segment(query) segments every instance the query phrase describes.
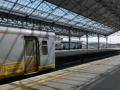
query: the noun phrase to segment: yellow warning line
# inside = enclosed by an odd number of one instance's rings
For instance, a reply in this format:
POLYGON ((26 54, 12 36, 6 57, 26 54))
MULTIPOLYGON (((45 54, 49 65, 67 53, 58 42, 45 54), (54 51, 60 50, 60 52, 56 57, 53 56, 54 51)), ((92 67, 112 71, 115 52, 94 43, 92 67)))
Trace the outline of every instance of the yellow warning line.
POLYGON ((74 70, 70 72, 69 72, 59 75, 54 76, 40 81, 30 84, 20 87, 13 89, 14 90, 21 90, 32 87, 33 86, 41 84, 55 79, 65 76, 72 74, 76 72, 77 72, 81 71, 86 70, 97 65, 97 64, 101 64, 107 61, 108 60, 103 60, 105 61, 98 62, 94 64, 91 64, 88 66, 81 67, 79 70, 74 70))

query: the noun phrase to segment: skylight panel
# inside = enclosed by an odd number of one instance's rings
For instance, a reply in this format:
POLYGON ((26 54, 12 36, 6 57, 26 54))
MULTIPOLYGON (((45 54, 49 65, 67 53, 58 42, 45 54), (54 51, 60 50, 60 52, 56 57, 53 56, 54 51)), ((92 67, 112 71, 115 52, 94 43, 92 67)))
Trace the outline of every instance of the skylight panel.
POLYGON ((76 21, 79 22, 84 19, 86 18, 82 16, 78 16, 72 21, 76 21))
POLYGON ((53 11, 56 7, 57 9, 57 6, 53 4, 49 3, 45 1, 44 2, 45 4, 49 6, 49 8, 53 9, 53 11))
POLYGON ((29 0, 18 0, 18 3, 23 5, 27 5, 31 3, 30 2, 29 0))
POLYGON ((69 20, 62 18, 58 21, 62 23, 64 22, 65 23, 69 22, 67 21, 69 20))
POLYGON ((62 18, 64 18, 72 20, 75 16, 76 18, 76 15, 69 13, 68 13, 62 18))
POLYGON ((39 6, 38 10, 39 10, 43 11, 47 13, 51 13, 52 11, 52 9, 48 7, 45 3, 43 3, 39 6))
POLYGON ((18 2, 15 1, 17 0, 1 0, 0 3, 0 7, 6 9, 10 10, 11 8, 15 11, 19 13, 21 13, 25 15, 35 16, 36 17, 41 19, 42 20, 49 21, 57 23, 62 23, 62 24, 74 27, 84 28, 90 30, 88 29, 95 31, 101 31, 106 33, 107 32, 111 32, 114 30, 110 27, 109 27, 97 22, 83 16, 79 15, 75 13, 60 7, 50 3, 43 0, 18 0, 18 2), (15 4, 16 4, 15 7, 14 5, 15 4), (12 8, 13 6, 14 6, 14 8, 12 8))
POLYGON ((68 24, 75 25, 77 23, 75 21, 72 21, 68 22, 68 24))
POLYGON ((64 11, 59 8, 55 10, 51 13, 58 16, 62 16, 66 13, 64 11))

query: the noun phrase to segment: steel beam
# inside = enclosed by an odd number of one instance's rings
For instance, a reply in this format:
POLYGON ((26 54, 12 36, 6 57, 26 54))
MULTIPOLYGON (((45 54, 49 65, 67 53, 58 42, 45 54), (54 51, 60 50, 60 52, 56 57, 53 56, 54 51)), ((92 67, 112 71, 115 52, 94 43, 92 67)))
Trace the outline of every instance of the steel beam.
POLYGON ((69 28, 69 51, 71 48, 71 30, 69 28))
POLYGON ((100 46, 100 35, 98 33, 97 37, 98 35, 98 45, 97 45, 99 50, 100 46))
POLYGON ((108 48, 108 37, 106 35, 106 48, 108 48))
POLYGON ((86 49, 88 49, 88 33, 86 33, 86 49))

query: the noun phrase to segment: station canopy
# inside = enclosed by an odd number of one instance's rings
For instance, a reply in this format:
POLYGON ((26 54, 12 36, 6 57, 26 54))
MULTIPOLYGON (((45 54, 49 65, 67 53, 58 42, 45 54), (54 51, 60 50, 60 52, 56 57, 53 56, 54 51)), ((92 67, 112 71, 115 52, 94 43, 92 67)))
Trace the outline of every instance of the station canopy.
POLYGON ((78 28, 84 30, 92 31, 93 32, 97 32, 105 35, 109 35, 119 30, 120 26, 120 14, 119 9, 120 11, 119 5, 115 2, 119 2, 119 4, 120 4, 119 0, 0 0, 0 11, 2 12, 6 12, 19 15, 28 16, 29 16, 36 19, 48 22, 54 23, 71 27, 78 28), (115 4, 117 5, 114 5, 115 4))

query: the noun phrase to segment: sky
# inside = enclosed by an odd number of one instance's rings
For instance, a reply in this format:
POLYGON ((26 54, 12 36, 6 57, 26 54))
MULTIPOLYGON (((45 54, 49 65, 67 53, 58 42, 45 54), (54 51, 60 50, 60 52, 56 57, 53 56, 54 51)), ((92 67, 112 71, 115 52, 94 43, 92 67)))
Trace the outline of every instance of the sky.
MULTIPOLYGON (((115 44, 120 43, 120 32, 117 32, 113 34, 109 36, 108 37, 108 43, 115 44)), ((98 38, 96 37, 89 37, 88 41, 89 39, 89 42, 97 42, 98 40, 98 38)), ((106 38, 102 37, 100 37, 100 42, 104 42, 105 43, 106 42, 106 38)), ((80 40, 84 42, 86 42, 86 40, 85 36, 83 37, 81 37, 80 40)), ((75 37, 70 40, 74 40, 78 41, 80 39, 75 37)), ((62 40, 68 41, 68 37, 64 37, 64 39, 62 40)))
MULTIPOLYGON (((108 43, 115 44, 120 43, 120 36, 115 35, 113 36, 109 36, 108 39, 108 43)), ((89 37, 89 42, 97 42, 98 41, 97 37, 91 37, 90 39, 89 37)), ((106 39, 102 37, 100 37, 100 42, 106 42, 106 39)), ((86 38, 81 38, 82 41, 86 41, 86 38)))
POLYGON ((108 37, 108 42, 110 43, 117 44, 115 43, 120 43, 120 31, 118 32, 117 32, 113 34, 108 37))

